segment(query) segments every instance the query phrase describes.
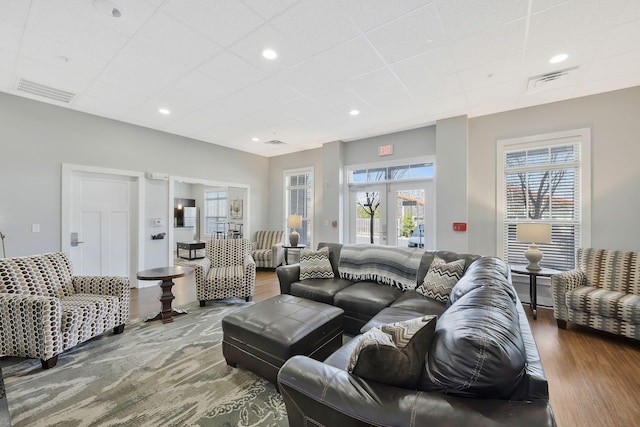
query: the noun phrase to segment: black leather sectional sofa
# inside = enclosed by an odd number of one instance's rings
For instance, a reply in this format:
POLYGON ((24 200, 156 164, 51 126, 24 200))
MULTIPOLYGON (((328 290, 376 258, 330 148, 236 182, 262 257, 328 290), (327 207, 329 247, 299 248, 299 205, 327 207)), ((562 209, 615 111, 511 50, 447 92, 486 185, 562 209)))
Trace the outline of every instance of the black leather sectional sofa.
POLYGON ((342 244, 319 244, 328 247, 335 278, 299 280, 299 264, 284 266, 277 269, 281 292, 337 306, 344 310, 345 333, 354 337, 322 362, 303 356, 295 356, 284 364, 278 374, 278 384, 286 405, 290 426, 322 425, 327 426, 554 426, 555 422, 549 402, 548 385, 537 349, 524 310, 512 285, 509 267, 499 258, 457 254, 445 251, 425 252, 420 263, 416 283, 421 283, 435 255, 449 262, 463 257, 467 262, 465 273, 453 290, 446 304, 423 296, 412 290, 402 291, 391 286, 367 281, 355 282, 340 278, 339 263, 342 244), (375 326, 411 319, 430 314, 438 315, 435 333, 424 361, 423 371, 417 389, 410 389, 392 386, 351 374, 346 369, 350 355, 365 332, 375 326))

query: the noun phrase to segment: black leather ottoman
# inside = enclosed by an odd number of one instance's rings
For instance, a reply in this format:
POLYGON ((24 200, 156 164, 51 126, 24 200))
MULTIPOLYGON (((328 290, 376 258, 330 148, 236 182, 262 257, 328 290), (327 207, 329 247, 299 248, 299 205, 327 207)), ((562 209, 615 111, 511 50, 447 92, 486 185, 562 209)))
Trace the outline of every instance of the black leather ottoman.
POLYGON ((226 363, 233 367, 240 365, 276 384, 278 371, 285 361, 295 355, 304 355, 322 361, 342 345, 343 319, 343 310, 333 306, 285 294, 276 296, 225 316, 222 320, 223 337, 222 348, 226 363))

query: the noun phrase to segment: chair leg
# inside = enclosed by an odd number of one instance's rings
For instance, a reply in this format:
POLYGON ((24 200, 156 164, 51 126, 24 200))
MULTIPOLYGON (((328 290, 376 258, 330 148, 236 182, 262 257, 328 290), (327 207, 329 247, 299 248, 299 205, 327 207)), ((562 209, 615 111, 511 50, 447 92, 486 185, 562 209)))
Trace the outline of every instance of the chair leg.
POLYGON ((253 298, 253 296, 251 295, 246 297, 245 298, 246 302, 251 302, 253 298))
POLYGON ((119 334, 123 333, 125 325, 126 324, 122 324, 113 328, 113 333, 115 334, 119 334))
POLYGON ((41 359, 42 368, 45 369, 49 369, 54 367, 57 363, 58 359, 58 355, 56 355, 51 358, 47 360, 45 360, 41 359))
POLYGON ((567 329, 567 321, 565 320, 557 319, 557 324, 558 328, 563 329, 567 329))
POLYGON ((206 301, 205 300, 201 300, 199 301, 200 307, 205 307, 206 303, 206 301))

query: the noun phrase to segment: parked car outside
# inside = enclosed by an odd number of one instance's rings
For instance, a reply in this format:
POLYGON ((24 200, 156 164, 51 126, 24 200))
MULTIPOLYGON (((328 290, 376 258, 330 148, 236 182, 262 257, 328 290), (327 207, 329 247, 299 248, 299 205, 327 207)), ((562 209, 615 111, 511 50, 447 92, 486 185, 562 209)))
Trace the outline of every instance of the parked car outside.
POLYGON ((412 232, 410 237, 408 241, 408 247, 418 247, 423 248, 425 243, 424 234, 424 224, 419 224, 412 232))

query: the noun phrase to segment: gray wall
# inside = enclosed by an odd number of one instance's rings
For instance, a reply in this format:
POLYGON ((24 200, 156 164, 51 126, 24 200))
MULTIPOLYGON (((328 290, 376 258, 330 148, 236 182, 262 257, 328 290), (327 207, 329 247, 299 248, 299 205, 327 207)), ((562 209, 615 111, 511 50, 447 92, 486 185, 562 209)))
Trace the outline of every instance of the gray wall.
MULTIPOLYGON (((61 250, 61 165, 65 163, 142 172, 163 172, 171 175, 251 185, 251 231, 266 227, 268 220, 262 213, 266 211, 268 196, 269 160, 264 157, 79 112, 0 93, 0 229, 6 236, 7 256, 14 256, 61 250), (31 233, 31 224, 41 224, 41 233, 31 233)), ((145 180, 146 205, 145 220, 155 217, 165 218, 168 226, 172 226, 172 218, 168 218, 168 182, 145 180)), ((168 258, 167 240, 153 242, 148 238, 144 264, 165 263, 168 258)), ((164 231, 154 227, 153 233, 164 231)))
POLYGON ((633 88, 470 119, 469 124, 469 167, 468 172, 469 192, 469 252, 496 255, 496 141, 503 139, 587 127, 591 128, 592 145, 591 232, 591 247, 640 251, 640 175, 638 164, 640 157, 640 87, 633 88))

